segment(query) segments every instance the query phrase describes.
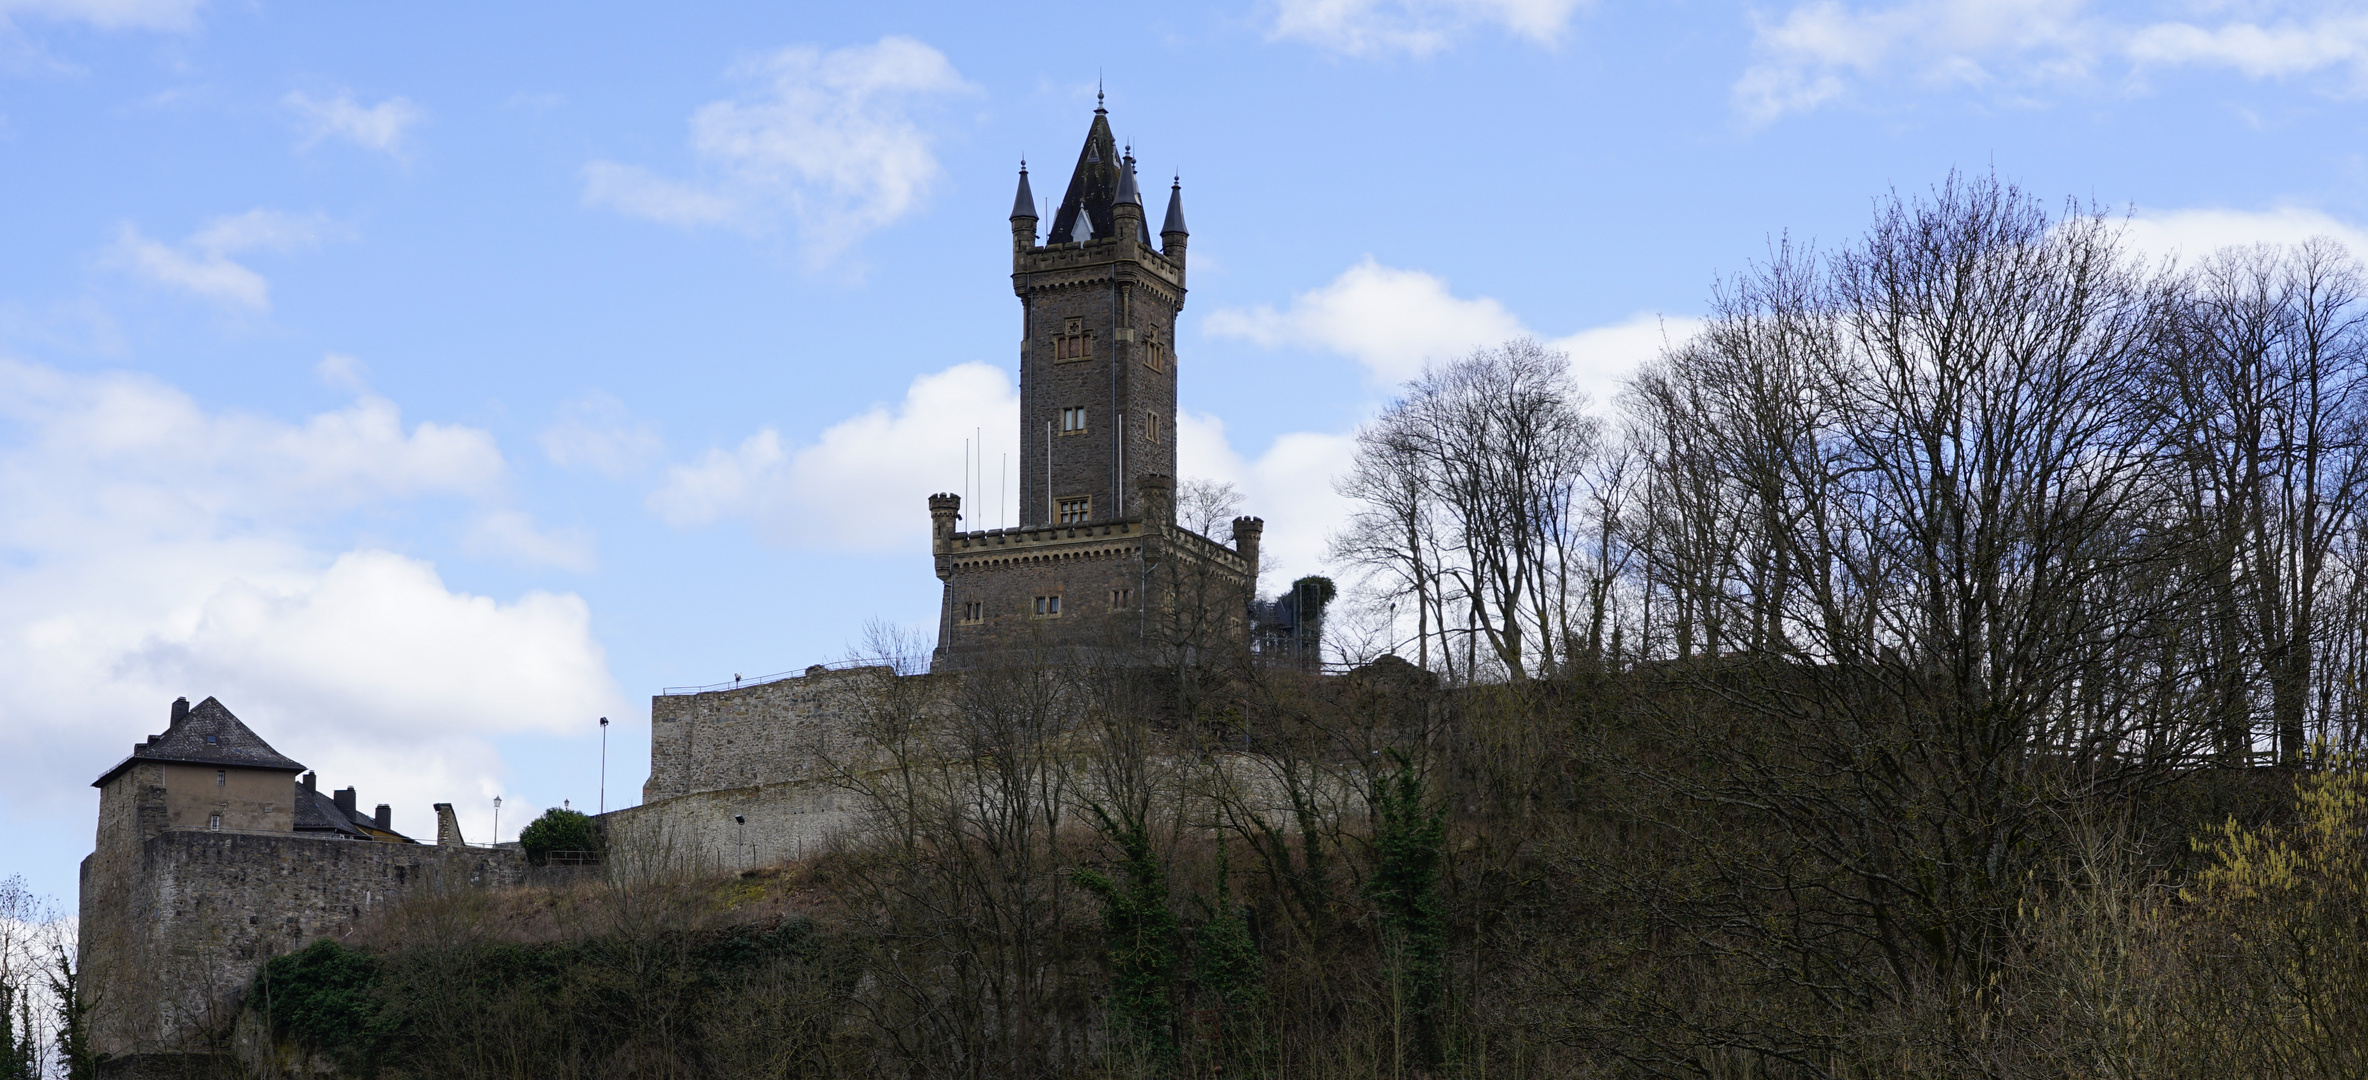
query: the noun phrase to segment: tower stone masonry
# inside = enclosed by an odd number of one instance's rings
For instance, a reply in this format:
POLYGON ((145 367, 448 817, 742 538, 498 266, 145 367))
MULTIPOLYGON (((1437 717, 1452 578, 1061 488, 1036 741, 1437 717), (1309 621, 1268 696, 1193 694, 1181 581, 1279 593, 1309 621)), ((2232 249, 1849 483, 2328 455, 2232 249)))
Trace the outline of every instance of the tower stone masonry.
POLYGON ((1172 182, 1157 244, 1152 239, 1131 149, 1122 149, 1098 106, 1066 189, 1039 243, 1040 212, 1023 163, 1012 210, 1013 288, 1021 306, 1019 526, 1011 529, 964 530, 959 496, 940 494, 929 497, 936 571, 946 584, 935 665, 959 669, 1023 647, 1134 647, 1159 637, 1157 623, 1173 622, 1181 604, 1201 607, 1199 649, 1242 634, 1257 573, 1258 519, 1237 520, 1232 548, 1177 526, 1175 511, 1177 385, 1176 321, 1185 299, 1187 233, 1179 182, 1172 182))

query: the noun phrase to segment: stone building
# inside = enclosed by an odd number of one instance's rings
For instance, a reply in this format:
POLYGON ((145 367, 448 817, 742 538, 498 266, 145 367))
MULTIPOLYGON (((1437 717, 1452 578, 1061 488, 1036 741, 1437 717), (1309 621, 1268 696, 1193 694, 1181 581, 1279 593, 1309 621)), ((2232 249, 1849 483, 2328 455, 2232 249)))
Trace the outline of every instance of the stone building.
MULTIPOLYGON (((79 948, 84 998, 93 1004, 92 1045, 106 1078, 178 1075, 194 1057, 206 1057, 258 966, 270 957, 346 929, 369 911, 423 888, 509 884, 519 880, 524 867, 516 851, 466 847, 453 829, 448 842, 425 846, 392 830, 388 805, 363 815, 354 787, 323 794, 314 775, 277 751, 210 696, 192 708, 185 698, 174 701, 167 730, 133 746, 131 754, 99 777, 100 805, 95 850, 81 865, 79 948)), ((449 806, 438 806, 440 824, 451 821, 449 806)))
POLYGON ((958 495, 929 497, 936 573, 945 582, 934 667, 953 671, 1024 651, 1039 655, 1046 649, 1174 647, 1205 648, 1242 643, 1258 572, 1259 518, 1236 518, 1229 546, 1177 525, 1174 487, 1178 362, 1174 328, 1186 295, 1186 230, 1179 183, 1172 184, 1157 246, 1152 241, 1131 151, 1121 151, 1099 106, 1065 192, 1040 244, 1039 211, 1023 164, 1012 213, 1013 287, 1021 305, 1019 523, 1015 529, 965 529, 958 495))

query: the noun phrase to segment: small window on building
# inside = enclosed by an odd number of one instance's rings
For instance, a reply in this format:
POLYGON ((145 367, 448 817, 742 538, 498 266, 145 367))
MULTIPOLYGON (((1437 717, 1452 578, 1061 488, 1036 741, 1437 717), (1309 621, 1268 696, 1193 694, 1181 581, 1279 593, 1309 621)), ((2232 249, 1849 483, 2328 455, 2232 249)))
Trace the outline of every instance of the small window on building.
POLYGON ((1059 501, 1059 523, 1064 524, 1078 524, 1090 521, 1090 497, 1074 499, 1064 499, 1059 501))
POLYGON ((1149 411, 1145 413, 1142 428, 1149 443, 1156 444, 1160 443, 1163 437, 1162 418, 1157 411, 1149 411))
POLYGON ((1083 320, 1079 318, 1065 319, 1060 335, 1054 340, 1054 360, 1061 361, 1089 359, 1092 354, 1092 335, 1083 328, 1083 320))
POLYGON ((226 770, 217 770, 216 776, 217 786, 226 786, 226 770))
POLYGON ((1087 429, 1087 410, 1083 407, 1070 407, 1061 410, 1060 425, 1059 429, 1063 434, 1080 433, 1087 429))
POLYGON ((1164 370, 1166 365, 1166 347, 1156 339, 1151 339, 1146 342, 1142 351, 1143 363, 1154 370, 1164 370))
POLYGON ((218 812, 210 816, 209 823, 209 829, 218 831, 221 827, 221 816, 218 812))
POLYGON ((210 734, 203 737, 206 744, 218 744, 218 736, 210 734))
POLYGON ((964 602, 961 619, 965 623, 975 623, 982 622, 984 617, 984 603, 977 601, 964 602))
POLYGON ((1061 598, 1058 594, 1047 596, 1038 596, 1034 598, 1034 614, 1039 617, 1057 617, 1060 613, 1061 598))
POLYGON ((1111 610, 1116 611, 1130 610, 1133 605, 1132 589, 1121 588, 1112 590, 1111 597, 1111 610))

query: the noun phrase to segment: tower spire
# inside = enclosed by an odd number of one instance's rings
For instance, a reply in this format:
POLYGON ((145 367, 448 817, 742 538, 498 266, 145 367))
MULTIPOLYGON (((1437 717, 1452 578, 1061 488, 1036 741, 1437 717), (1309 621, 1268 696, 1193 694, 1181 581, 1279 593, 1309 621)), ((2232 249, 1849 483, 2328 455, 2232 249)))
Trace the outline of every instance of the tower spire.
POLYGON ((1113 208, 1125 169, 1120 150, 1109 125, 1106 109, 1096 108, 1068 187, 1053 214, 1046 237, 1047 243, 1070 243, 1107 238, 1114 234, 1113 208))
POLYGON ((1180 174, 1174 178, 1171 188, 1171 196, 1166 212, 1162 229, 1163 237, 1167 234, 1188 235, 1181 203, 1180 174))
POLYGON ((1026 162, 1023 156, 1020 163, 1019 177, 1014 206, 1010 217, 1014 220, 1025 218, 1032 222, 1037 216, 1036 202, 1030 187, 1026 162))

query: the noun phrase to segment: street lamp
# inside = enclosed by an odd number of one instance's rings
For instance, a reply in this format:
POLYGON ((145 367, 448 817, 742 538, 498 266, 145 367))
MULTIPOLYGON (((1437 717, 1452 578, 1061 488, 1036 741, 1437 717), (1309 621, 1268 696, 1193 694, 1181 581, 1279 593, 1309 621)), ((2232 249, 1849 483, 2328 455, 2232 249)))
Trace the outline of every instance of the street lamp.
POLYGON ((499 843, 499 816, 503 801, 502 797, 498 795, 492 799, 495 820, 494 843, 497 847, 499 843))
POLYGON ((600 813, 605 816, 605 759, 606 737, 610 721, 604 716, 599 719, 601 734, 600 794, 600 813))

